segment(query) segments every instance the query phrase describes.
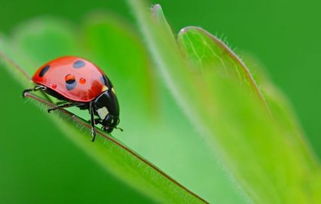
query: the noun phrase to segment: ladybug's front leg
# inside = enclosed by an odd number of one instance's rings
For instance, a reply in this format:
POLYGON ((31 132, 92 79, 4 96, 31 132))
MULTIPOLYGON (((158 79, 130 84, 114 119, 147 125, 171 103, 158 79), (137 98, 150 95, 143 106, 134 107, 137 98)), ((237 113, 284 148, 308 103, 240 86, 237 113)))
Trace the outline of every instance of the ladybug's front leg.
POLYGON ((89 110, 91 118, 91 128, 92 142, 96 141, 95 140, 96 135, 95 122, 94 113, 93 102, 90 102, 89 105, 89 110))
POLYGON ((25 97, 26 95, 26 93, 28 93, 32 91, 44 90, 42 91, 46 90, 46 87, 38 85, 37 84, 34 88, 26 89, 23 91, 22 96, 25 97))

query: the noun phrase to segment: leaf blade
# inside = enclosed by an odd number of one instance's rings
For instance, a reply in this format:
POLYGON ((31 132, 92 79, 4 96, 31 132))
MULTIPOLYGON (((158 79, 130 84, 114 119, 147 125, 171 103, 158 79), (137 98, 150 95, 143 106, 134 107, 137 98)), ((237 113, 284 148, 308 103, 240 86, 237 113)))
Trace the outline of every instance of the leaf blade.
MULTIPOLYGON (((288 144, 278 126, 273 119, 263 96, 255 84, 249 86, 256 94, 249 90, 244 84, 255 82, 247 79, 249 77, 253 79, 247 69, 245 73, 240 74, 241 80, 231 80, 227 77, 220 77, 211 69, 204 69, 206 73, 200 77, 201 82, 190 76, 190 72, 196 71, 189 68, 179 54, 173 35, 169 32, 168 25, 164 25, 164 21, 153 21, 151 16, 147 12, 145 1, 138 1, 128 0, 135 14, 143 34, 164 78, 173 94, 194 125, 201 127, 200 132, 208 138, 210 143, 217 148, 224 163, 237 179, 252 201, 263 203, 319 202, 320 198, 316 191, 319 181, 312 184, 309 178, 312 174, 314 179, 319 180, 320 168, 309 167, 308 162, 300 157, 300 151, 297 151, 288 144), (209 102, 214 107, 201 106, 202 98, 201 92, 207 93, 209 102), (241 162, 246 160, 246 166, 241 162), (301 185, 308 185, 308 189, 301 185)), ((234 52, 218 58, 225 58, 224 62, 229 61, 236 62, 233 58, 234 52)), ((227 50, 218 46, 221 54, 227 50)), ((222 46, 221 42, 214 42, 222 46)), ((228 67, 232 70, 236 67, 228 67)), ((201 58, 202 54, 196 57, 201 58)))
MULTIPOLYGON (((281 112, 286 111, 286 105, 283 100, 272 101, 270 96, 267 98, 272 111, 271 114, 262 108, 258 99, 249 94, 247 88, 241 85, 236 81, 232 80, 228 77, 223 77, 214 70, 222 67, 214 63, 218 59, 210 59, 212 55, 221 56, 220 51, 212 53, 211 46, 220 46, 221 42, 213 40, 213 37, 202 30, 198 28, 190 28, 201 40, 197 38, 197 42, 191 43, 191 38, 185 39, 181 38, 180 43, 190 44, 188 46, 200 46, 183 50, 188 54, 198 60, 199 65, 203 70, 204 79, 210 83, 215 103, 214 112, 217 119, 214 125, 218 135, 217 139, 225 149, 225 159, 230 168, 238 178, 251 197, 257 202, 283 202, 288 203, 299 202, 316 202, 320 199, 315 192, 318 182, 312 183, 306 181, 305 178, 312 176, 317 182, 320 178, 320 169, 313 159, 310 152, 306 152, 306 144, 301 140, 297 148, 292 145, 290 140, 296 140, 301 137, 296 134, 292 123, 292 133, 289 134, 283 130, 288 129, 290 124, 285 121, 279 121, 288 127, 282 130, 279 124, 274 120, 279 118, 281 112), (304 192, 301 185, 303 183, 314 186, 308 192, 304 192), (232 152, 230 148, 233 146, 234 140, 238 140, 237 152, 232 152), (203 56, 200 52, 207 52, 207 58, 203 56), (234 127, 232 131, 230 127, 226 127, 226 123, 234 127), (285 185, 290 185, 285 191, 285 185), (251 172, 250 177, 246 176, 251 172), (257 181, 252 180, 253 176, 257 181), (303 154, 307 158, 302 158, 303 154), (200 45, 196 43, 201 41, 200 45), (256 135, 260 135, 259 139, 256 135)), ((222 55, 223 62, 228 62, 222 55)))

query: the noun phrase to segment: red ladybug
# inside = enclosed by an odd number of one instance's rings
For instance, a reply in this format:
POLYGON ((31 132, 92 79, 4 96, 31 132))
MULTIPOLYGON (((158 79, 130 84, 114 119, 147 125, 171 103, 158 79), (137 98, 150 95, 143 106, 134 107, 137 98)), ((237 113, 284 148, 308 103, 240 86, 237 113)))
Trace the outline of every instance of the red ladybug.
POLYGON ((119 104, 111 82, 101 69, 100 69, 92 63, 82 58, 71 56, 64 56, 51 61, 43 65, 37 70, 31 80, 37 85, 33 88, 24 90, 23 95, 27 92, 41 90, 45 91, 48 94, 64 101, 64 103, 55 107, 48 109, 48 112, 58 109, 76 106, 82 109, 88 109, 91 116, 92 136, 92 141, 94 141, 96 135, 95 128, 95 124, 102 124, 103 130, 109 133, 113 131, 119 123, 119 104))

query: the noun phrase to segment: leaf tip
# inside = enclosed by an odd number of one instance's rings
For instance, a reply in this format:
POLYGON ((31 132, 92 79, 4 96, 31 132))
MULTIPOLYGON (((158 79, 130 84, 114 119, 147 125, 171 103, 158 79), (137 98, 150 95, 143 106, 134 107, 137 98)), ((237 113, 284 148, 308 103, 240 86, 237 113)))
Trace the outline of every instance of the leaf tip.
POLYGON ((153 12, 155 9, 155 11, 160 10, 162 10, 162 8, 160 4, 154 4, 152 7, 153 12))
POLYGON ((152 16, 156 18, 163 19, 165 18, 162 8, 160 4, 156 4, 152 6, 151 9, 152 16))
POLYGON ((179 39, 186 35, 187 34, 191 33, 192 32, 196 32, 205 34, 209 33, 206 30, 198 26, 188 26, 184 27, 181 29, 180 30, 178 33, 177 38, 179 39))

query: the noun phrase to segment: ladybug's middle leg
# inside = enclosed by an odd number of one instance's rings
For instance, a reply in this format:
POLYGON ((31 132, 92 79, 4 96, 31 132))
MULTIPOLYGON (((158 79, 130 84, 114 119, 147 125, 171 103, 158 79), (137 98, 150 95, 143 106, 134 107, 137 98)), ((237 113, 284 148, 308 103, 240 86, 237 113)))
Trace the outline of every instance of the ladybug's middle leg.
POLYGON ((48 113, 50 113, 52 111, 59 109, 67 108, 70 107, 77 106, 80 104, 74 103, 65 103, 67 104, 58 105, 54 107, 48 109, 48 113))

